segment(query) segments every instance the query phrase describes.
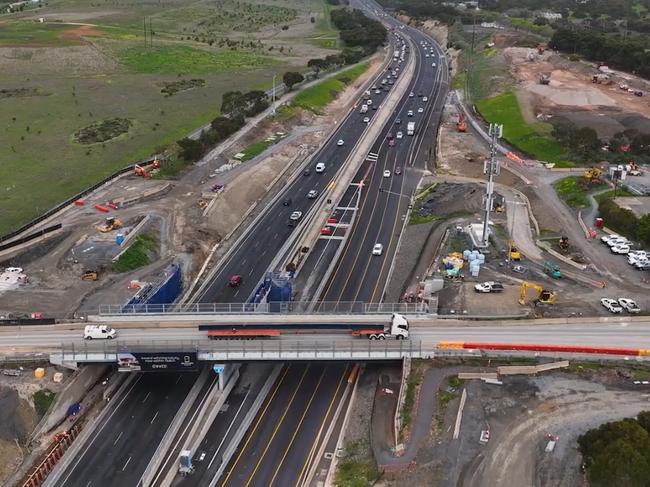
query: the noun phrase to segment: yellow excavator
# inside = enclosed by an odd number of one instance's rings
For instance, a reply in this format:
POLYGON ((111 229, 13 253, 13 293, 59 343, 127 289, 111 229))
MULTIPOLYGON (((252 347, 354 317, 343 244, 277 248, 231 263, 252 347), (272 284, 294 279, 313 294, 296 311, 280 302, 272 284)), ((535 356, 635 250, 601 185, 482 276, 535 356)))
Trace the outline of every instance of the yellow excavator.
POLYGON ((588 184, 598 184, 602 183, 602 178, 603 172, 601 169, 594 167, 587 169, 583 172, 583 176, 588 184))
POLYGON ((539 304, 550 305, 554 304, 555 300, 555 292, 545 289, 539 284, 523 281, 520 286, 519 299, 519 305, 526 305, 526 292, 528 288, 534 289, 538 292, 538 296, 533 300, 533 304, 536 306, 539 304))
POLYGON ((509 260, 514 261, 520 261, 521 259, 521 254, 515 245, 515 242, 512 240, 508 240, 508 256, 509 260))
POLYGON ((118 229, 122 226, 121 222, 118 218, 112 217, 107 217, 104 225, 97 226, 96 229, 101 232, 106 233, 118 229))

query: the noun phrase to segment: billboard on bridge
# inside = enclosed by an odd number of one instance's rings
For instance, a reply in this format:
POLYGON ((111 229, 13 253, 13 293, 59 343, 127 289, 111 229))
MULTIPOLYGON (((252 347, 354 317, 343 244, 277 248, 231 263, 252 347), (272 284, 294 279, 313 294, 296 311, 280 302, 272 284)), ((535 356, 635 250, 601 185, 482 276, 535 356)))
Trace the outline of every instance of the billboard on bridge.
POLYGON ((198 370, 197 352, 121 352, 117 354, 118 370, 124 372, 133 372, 137 371, 150 372, 160 371, 163 372, 186 371, 194 371, 198 370))

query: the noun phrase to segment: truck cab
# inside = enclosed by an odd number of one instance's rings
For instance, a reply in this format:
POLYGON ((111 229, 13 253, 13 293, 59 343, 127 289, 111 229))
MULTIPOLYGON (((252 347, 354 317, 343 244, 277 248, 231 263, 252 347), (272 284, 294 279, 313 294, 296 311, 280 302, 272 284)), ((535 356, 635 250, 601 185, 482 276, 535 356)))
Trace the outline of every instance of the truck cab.
POLYGON ((397 313, 393 313, 391 318, 390 329, 390 335, 398 339, 409 339, 409 324, 407 319, 402 315, 397 313))

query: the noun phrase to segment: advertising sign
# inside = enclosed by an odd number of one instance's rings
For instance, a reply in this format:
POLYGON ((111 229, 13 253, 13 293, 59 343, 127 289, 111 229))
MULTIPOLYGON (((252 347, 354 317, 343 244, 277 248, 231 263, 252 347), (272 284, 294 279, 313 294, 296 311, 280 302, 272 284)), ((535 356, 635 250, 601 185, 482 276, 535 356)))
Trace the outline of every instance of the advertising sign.
POLYGON ((131 372, 140 371, 146 372, 157 371, 165 372, 184 371, 194 371, 198 370, 197 352, 120 352, 117 357, 118 367, 119 371, 131 372))

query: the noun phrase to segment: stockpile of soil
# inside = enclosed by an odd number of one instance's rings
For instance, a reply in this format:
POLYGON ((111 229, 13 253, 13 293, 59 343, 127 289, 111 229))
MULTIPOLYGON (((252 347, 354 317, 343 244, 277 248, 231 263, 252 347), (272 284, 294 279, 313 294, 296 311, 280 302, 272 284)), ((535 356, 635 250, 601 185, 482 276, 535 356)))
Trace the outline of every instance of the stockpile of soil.
POLYGON ((423 216, 427 215, 446 216, 456 214, 463 212, 473 212, 479 210, 481 207, 483 191, 478 185, 472 184, 457 184, 443 183, 437 185, 429 191, 425 197, 419 203, 417 209, 417 213, 423 216))
POLYGON ((0 386, 0 483, 4 481, 11 473, 22 457, 21 447, 26 443, 37 422, 37 416, 35 411, 26 399, 20 397, 18 391, 12 388, 0 386))

